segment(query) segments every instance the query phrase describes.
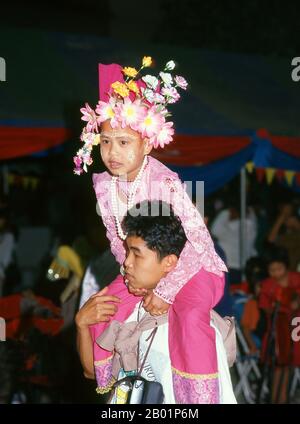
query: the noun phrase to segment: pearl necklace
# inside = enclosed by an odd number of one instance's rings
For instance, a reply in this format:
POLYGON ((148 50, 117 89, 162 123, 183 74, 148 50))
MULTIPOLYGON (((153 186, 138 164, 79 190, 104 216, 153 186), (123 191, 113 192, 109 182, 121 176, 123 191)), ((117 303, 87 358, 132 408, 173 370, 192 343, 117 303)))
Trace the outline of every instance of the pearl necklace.
MULTIPOLYGON (((125 240, 127 235, 123 231, 122 226, 121 228, 121 223, 118 217, 118 204, 117 183, 118 177, 113 176, 111 180, 111 198, 113 215, 115 220, 117 232, 119 237, 123 240, 125 240)), ((142 175, 147 164, 147 154, 144 158, 142 165, 136 177, 133 182, 128 195, 127 200, 127 211, 131 209, 134 205, 135 197, 138 189, 141 183, 142 175)))

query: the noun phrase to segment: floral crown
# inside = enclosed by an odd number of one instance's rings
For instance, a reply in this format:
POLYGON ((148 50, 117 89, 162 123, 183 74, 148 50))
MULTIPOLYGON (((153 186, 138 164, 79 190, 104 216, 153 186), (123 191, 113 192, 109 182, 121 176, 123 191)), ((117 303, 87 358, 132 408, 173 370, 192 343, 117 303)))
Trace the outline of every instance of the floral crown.
POLYGON ((142 70, 152 65, 152 58, 145 56, 142 60, 142 64, 139 70, 132 67, 122 67, 116 64, 106 65, 99 64, 100 99, 94 111, 86 102, 85 107, 80 109, 83 115, 81 119, 87 123, 82 132, 80 139, 84 144, 73 159, 75 164, 74 174, 80 175, 83 171, 87 172, 87 166, 92 164, 91 154, 93 146, 100 143, 99 129, 102 122, 109 120, 112 129, 120 125, 123 129, 127 126, 140 133, 143 138, 147 137, 149 141, 156 149, 172 142, 174 133, 173 122, 165 119, 172 115, 167 109, 168 105, 177 102, 180 98, 177 88, 186 89, 188 84, 182 76, 172 76, 170 72, 176 67, 173 60, 167 62, 162 72, 157 76, 147 74, 138 79, 142 70))

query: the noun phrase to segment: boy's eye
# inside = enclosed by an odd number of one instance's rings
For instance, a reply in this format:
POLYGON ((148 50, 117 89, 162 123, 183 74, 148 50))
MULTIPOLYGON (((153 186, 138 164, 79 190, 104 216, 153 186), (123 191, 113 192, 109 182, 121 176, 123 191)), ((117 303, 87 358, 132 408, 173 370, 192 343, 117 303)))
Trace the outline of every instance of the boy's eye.
POLYGON ((107 139, 103 139, 102 138, 101 143, 106 144, 110 143, 109 142, 109 140, 107 139))
POLYGON ((121 140, 121 144, 124 145, 128 144, 128 141, 126 140, 121 140))

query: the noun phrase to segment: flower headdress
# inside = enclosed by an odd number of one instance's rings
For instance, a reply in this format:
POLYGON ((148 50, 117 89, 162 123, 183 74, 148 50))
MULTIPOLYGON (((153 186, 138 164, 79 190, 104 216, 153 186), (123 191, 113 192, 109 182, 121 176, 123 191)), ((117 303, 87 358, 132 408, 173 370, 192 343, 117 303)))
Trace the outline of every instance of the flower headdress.
POLYGON ((123 129, 127 126, 140 133, 143 138, 147 137, 152 145, 156 148, 170 143, 173 139, 174 130, 172 121, 166 121, 167 117, 172 115, 167 109, 168 104, 176 103, 180 97, 177 88, 186 89, 188 84, 182 76, 172 76, 170 72, 176 67, 174 61, 167 62, 164 69, 158 76, 148 75, 142 76, 141 79, 137 79, 141 71, 152 64, 152 58, 145 56, 142 60, 142 64, 139 70, 132 67, 122 67, 116 64, 107 65, 99 64, 99 79, 100 99, 94 111, 86 102, 85 107, 80 109, 83 115, 81 119, 87 123, 82 132, 80 139, 84 144, 73 159, 75 164, 74 174, 80 175, 83 171, 87 172, 87 166, 92 164, 91 154, 93 146, 100 143, 99 129, 102 122, 109 120, 112 129, 120 125, 123 129))

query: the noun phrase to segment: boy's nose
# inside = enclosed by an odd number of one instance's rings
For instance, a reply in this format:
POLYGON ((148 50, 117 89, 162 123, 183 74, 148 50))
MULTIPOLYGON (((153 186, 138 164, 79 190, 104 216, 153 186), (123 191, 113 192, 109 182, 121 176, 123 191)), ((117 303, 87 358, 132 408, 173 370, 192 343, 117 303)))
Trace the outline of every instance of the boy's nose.
POLYGON ((116 156, 119 154, 119 149, 117 143, 111 143, 110 150, 109 152, 111 156, 117 155, 116 156))

